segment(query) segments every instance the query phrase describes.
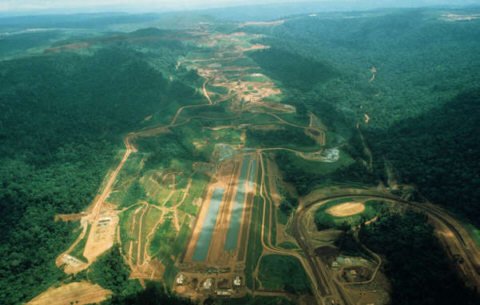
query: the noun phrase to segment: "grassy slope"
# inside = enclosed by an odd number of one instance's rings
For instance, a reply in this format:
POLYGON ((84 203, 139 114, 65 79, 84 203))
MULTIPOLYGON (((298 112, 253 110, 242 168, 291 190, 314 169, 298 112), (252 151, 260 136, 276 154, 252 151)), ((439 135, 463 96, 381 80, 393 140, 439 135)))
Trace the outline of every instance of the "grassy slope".
POLYGON ((262 257, 260 264, 259 274, 259 278, 262 283, 264 288, 269 289, 277 289, 286 290, 293 293, 304 293, 310 291, 310 285, 309 280, 297 258, 291 256, 273 255, 267 255, 262 257))

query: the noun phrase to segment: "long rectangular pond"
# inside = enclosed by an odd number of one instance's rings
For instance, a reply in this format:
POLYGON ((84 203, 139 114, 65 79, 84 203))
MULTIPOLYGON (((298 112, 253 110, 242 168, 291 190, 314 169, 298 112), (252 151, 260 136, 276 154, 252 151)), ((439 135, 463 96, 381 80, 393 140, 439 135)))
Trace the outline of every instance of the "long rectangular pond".
MULTIPOLYGON (((245 198, 247 191, 247 178, 248 170, 250 162, 250 156, 245 156, 242 165, 240 176, 234 201, 227 235, 226 242, 224 248, 226 250, 232 250, 236 249, 237 245, 238 237, 245 204, 245 198)), ((248 178, 248 188, 252 187, 255 173, 252 174, 252 172, 256 171, 256 158, 252 160, 251 172, 248 178)))
POLYGON ((255 157, 252 161, 249 175, 248 182, 248 191, 254 191, 254 187, 256 170, 257 164, 256 159, 255 157))
POLYGON ((217 220, 219 209, 221 205, 224 193, 224 188, 215 188, 212 196, 205 220, 204 220, 200 235, 194 250, 193 259, 195 261, 202 261, 206 260, 214 228, 217 220))

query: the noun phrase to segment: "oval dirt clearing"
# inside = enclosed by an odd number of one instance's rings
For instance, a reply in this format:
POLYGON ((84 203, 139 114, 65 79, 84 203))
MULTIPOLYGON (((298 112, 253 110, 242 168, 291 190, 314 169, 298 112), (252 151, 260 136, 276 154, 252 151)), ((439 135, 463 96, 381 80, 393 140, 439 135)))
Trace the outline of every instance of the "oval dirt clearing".
POLYGON ((353 215, 358 214, 364 211, 365 207, 363 203, 357 202, 349 202, 341 204, 332 207, 326 210, 327 213, 333 216, 340 217, 344 217, 353 215))

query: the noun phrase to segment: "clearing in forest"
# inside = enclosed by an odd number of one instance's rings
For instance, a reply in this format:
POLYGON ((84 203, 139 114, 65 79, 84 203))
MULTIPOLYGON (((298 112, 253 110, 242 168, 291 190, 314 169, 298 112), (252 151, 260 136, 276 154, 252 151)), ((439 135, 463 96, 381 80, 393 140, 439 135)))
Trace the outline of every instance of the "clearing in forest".
POLYGON ((74 304, 78 305, 87 304, 99 303, 105 300, 107 296, 112 294, 111 291, 103 288, 98 285, 87 282, 75 282, 57 287, 52 287, 26 304, 29 305, 55 305, 74 304))
POLYGON ((363 203, 357 202, 349 202, 334 206, 326 210, 326 213, 336 217, 344 217, 353 215, 358 214, 364 211, 365 207, 363 203))

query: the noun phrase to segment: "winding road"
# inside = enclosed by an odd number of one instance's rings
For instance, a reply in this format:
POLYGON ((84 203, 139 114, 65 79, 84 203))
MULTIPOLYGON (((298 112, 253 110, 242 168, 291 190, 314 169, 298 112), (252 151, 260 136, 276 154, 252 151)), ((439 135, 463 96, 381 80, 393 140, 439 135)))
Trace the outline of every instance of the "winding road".
POLYGON ((298 209, 293 224, 293 234, 306 256, 314 275, 314 279, 320 286, 318 292, 325 305, 325 300, 334 300, 339 304, 354 304, 348 299, 348 295, 343 291, 343 285, 337 281, 330 275, 324 262, 319 258, 315 256, 313 247, 308 244, 308 233, 305 227, 303 219, 308 211, 313 208, 326 201, 343 198, 357 198, 386 199, 401 204, 407 205, 426 214, 432 222, 436 229, 443 229, 446 227, 452 234, 448 236, 444 236, 438 235, 440 239, 444 238, 445 245, 447 245, 447 252, 450 257, 462 256, 463 262, 459 269, 469 285, 480 288, 480 251, 468 233, 461 224, 440 207, 427 203, 411 202, 390 194, 372 193, 367 192, 362 194, 346 192, 342 194, 327 196, 305 204, 298 209))

